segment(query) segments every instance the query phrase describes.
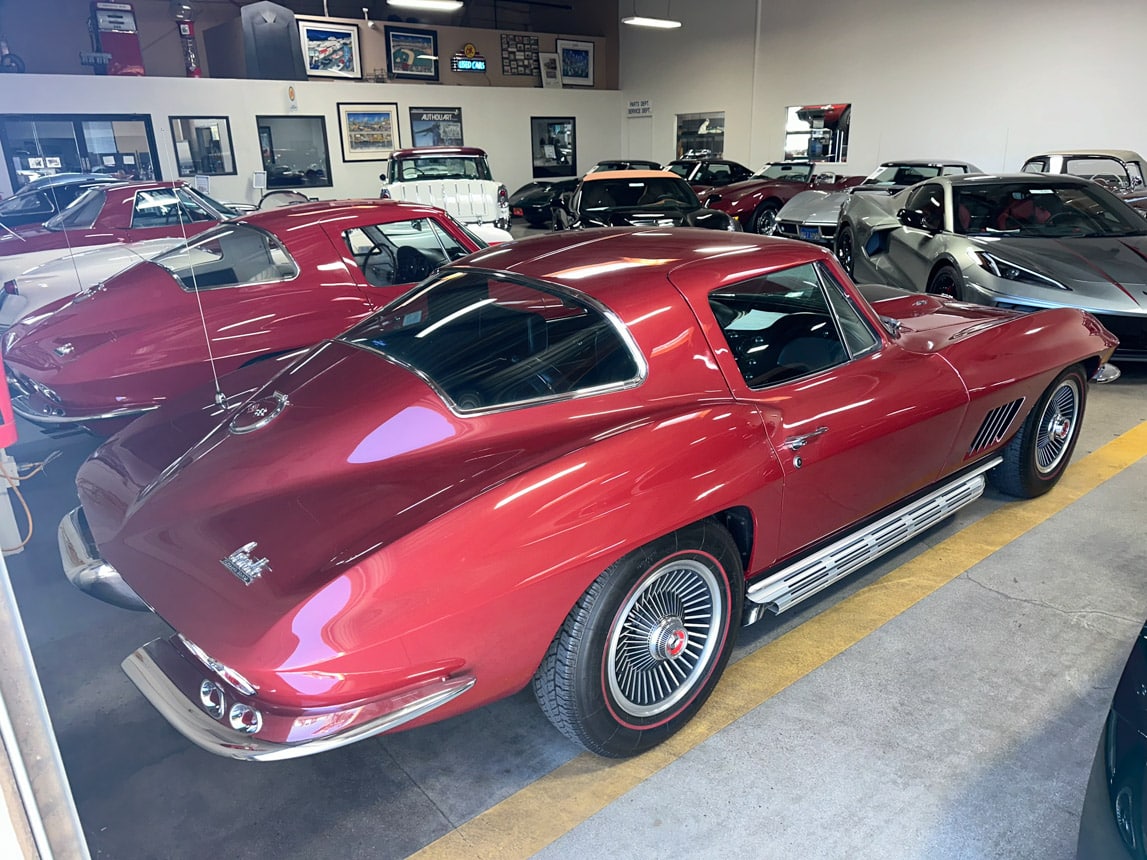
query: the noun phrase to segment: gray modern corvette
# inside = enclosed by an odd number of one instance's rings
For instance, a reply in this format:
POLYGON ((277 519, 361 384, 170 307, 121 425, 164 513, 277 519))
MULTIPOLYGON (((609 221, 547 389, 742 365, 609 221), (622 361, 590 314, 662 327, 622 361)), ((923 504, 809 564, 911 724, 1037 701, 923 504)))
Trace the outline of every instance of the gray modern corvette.
POLYGON ((983 172, 968 162, 940 159, 915 159, 884 162, 858 185, 838 190, 813 189, 799 193, 785 204, 777 214, 772 235, 803 240, 832 247, 841 209, 850 194, 894 194, 916 183, 940 176, 957 175, 983 172))
POLYGON ((902 288, 951 296, 965 301, 1028 310, 1062 305, 1090 310, 1121 342, 1115 358, 1147 362, 1147 220, 1104 188, 1088 180, 1065 176, 1015 174, 941 177, 913 186, 895 195, 851 195, 842 210, 835 242, 836 255, 857 282, 875 281, 902 288))

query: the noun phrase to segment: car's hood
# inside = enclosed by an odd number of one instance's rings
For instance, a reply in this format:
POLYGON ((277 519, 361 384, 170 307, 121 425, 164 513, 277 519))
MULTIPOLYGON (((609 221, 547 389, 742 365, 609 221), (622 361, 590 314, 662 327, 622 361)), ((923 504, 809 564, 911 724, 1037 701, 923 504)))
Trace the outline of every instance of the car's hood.
POLYGON ((940 352, 949 344, 962 342, 972 335, 1008 322, 1022 315, 1021 312, 953 301, 939 296, 929 295, 880 284, 862 284, 857 287, 877 313, 900 322, 898 339, 903 347, 914 352, 940 352))
POLYGON ((781 208, 777 215, 777 221, 788 221, 807 224, 837 224, 840 208, 849 195, 846 191, 807 190, 798 194, 781 208))
POLYGON ((1071 293, 1061 293, 1053 288, 1037 289, 1059 303, 1103 311, 1121 311, 1127 313, 1147 313, 1147 237, 1052 238, 968 237, 974 245, 1002 260, 1020 265, 1050 277, 1070 288, 1071 293))
POLYGON ((372 352, 337 340, 319 345, 266 384, 249 402, 215 426, 203 406, 210 396, 184 397, 138 420, 100 447, 78 472, 77 487, 91 530, 104 557, 161 616, 195 641, 200 631, 227 629, 254 639, 294 606, 356 562, 561 450, 583 447, 606 417, 522 429, 534 418, 515 412, 460 419, 420 376, 372 352), (250 555, 270 560, 259 578, 246 586, 221 561, 254 541, 250 555), (232 433, 271 415, 264 427, 232 433))
POLYGON ((767 190, 770 186, 777 185, 790 186, 796 184, 790 181, 766 179, 749 179, 723 186, 713 187, 697 193, 702 200, 708 200, 730 202, 767 190))

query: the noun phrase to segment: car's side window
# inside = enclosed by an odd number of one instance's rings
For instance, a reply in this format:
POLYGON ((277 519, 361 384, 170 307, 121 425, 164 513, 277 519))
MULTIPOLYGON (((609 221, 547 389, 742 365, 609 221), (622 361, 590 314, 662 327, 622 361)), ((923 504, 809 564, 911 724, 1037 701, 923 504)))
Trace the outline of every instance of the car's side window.
POLYGON ((131 228, 145 228, 178 225, 181 221, 179 203, 173 190, 169 189, 154 189, 138 192, 134 197, 131 228))
POLYGON ((819 372, 849 360, 849 352, 838 328, 834 304, 827 296, 824 270, 816 264, 809 263, 756 278, 731 287, 724 287, 710 295, 710 306, 746 384, 752 388, 764 387, 819 372))
POLYGON ((420 218, 354 228, 344 231, 343 238, 368 284, 380 287, 417 282, 427 277, 442 265, 466 255, 471 252, 432 219, 420 218))

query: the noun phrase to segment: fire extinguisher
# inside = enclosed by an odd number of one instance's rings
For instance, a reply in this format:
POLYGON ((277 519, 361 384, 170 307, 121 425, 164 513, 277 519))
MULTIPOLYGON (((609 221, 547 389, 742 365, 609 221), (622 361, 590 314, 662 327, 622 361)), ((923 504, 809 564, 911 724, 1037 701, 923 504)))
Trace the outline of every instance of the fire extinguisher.
POLYGON ((197 54, 193 16, 194 12, 190 4, 175 1, 170 4, 170 11, 178 26, 183 52, 187 77, 201 78, 201 71, 197 54))

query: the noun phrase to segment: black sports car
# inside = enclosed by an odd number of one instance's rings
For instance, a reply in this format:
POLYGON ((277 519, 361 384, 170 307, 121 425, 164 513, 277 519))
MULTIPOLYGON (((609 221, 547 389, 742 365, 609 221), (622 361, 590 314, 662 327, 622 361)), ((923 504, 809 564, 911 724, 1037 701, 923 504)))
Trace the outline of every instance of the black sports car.
POLYGON ((552 181, 540 180, 531 182, 516 190, 509 198, 510 213, 512 217, 523 217, 531 226, 540 227, 551 219, 551 210, 563 193, 572 192, 579 182, 577 178, 552 181))
POLYGON ((686 180, 666 171, 640 170, 625 170, 587 174, 572 195, 563 195, 553 208, 553 230, 616 226, 668 227, 684 226, 733 231, 741 229, 736 219, 726 213, 704 207, 686 180))
POLYGON ((1147 859, 1147 711, 1147 624, 1136 639, 1116 690, 1097 750, 1085 796, 1077 847, 1077 860, 1117 860, 1123 858, 1147 859))

